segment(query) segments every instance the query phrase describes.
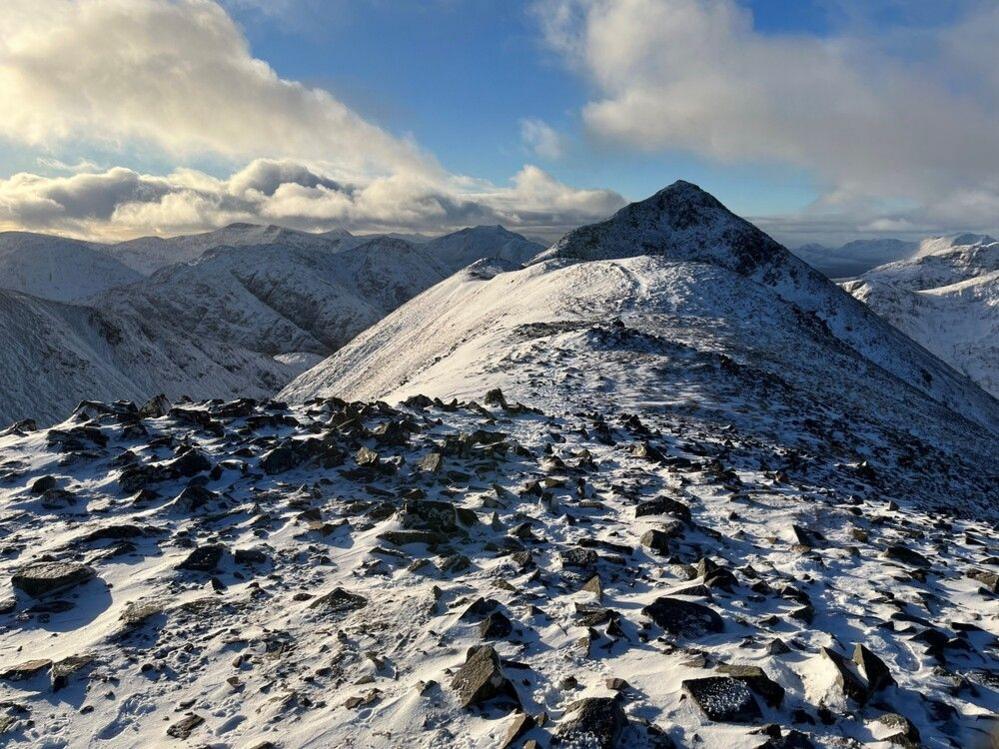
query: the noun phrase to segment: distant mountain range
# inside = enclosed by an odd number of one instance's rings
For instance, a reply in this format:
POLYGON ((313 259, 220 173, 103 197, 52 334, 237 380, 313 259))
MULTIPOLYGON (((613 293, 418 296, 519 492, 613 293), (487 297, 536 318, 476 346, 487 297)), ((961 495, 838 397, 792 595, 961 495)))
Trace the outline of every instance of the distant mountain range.
POLYGON ((875 267, 906 258, 918 249, 919 243, 888 238, 889 239, 856 240, 834 248, 816 244, 807 244, 791 251, 812 266, 831 278, 837 279, 857 276, 875 267))
POLYGON ((144 238, 109 246, 25 233, 0 233, 0 329, 4 333, 5 361, 0 373, 0 422, 32 417, 47 423, 86 398, 143 400, 157 393, 198 398, 272 395, 293 377, 332 352, 399 305, 469 263, 494 254, 522 263, 542 247, 499 227, 478 227, 420 243, 384 236, 356 237, 342 231, 316 235, 272 226, 236 224, 214 232, 170 239, 144 238))

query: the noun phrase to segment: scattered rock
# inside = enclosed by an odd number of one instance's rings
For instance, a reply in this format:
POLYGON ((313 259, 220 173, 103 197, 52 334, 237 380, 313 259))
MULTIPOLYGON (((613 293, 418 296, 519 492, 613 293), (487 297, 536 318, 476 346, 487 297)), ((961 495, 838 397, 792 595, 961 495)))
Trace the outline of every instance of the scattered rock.
POLYGON ((40 562, 24 566, 12 576, 12 583, 14 587, 21 590, 30 596, 37 598, 68 590, 84 583, 95 577, 94 571, 89 567, 77 563, 55 562, 40 562))
POLYGON ((618 740, 628 723, 627 717, 617 698, 596 697, 579 700, 570 704, 555 730, 553 746, 590 747, 604 749, 611 749, 617 745, 618 740))
POLYGON ((682 681, 682 687, 710 720, 724 722, 751 723, 762 719, 761 711, 745 681, 729 677, 706 677, 682 681))
POLYGON ((499 656, 491 646, 486 645, 471 649, 465 662, 458 670, 452 679, 451 686, 456 693, 462 709, 477 706, 494 699, 511 702, 519 707, 520 702, 516 690, 501 668, 499 656))
POLYGON ((713 609, 703 605, 679 599, 667 597, 661 597, 642 609, 642 613, 649 617, 659 626, 673 635, 694 638, 708 634, 719 633, 724 630, 724 621, 713 609))

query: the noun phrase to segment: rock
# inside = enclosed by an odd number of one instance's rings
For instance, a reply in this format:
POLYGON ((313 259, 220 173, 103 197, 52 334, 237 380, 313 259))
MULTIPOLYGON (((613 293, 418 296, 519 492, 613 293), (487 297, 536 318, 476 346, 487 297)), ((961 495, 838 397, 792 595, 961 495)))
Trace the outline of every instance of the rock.
POLYGON ((500 745, 500 749, 510 749, 526 733, 535 727, 536 721, 534 717, 524 712, 517 712, 514 716, 500 745))
POLYGON ((853 669, 853 664, 840 654, 826 647, 821 647, 821 655, 832 664, 836 671, 836 684, 842 691, 844 695, 861 704, 866 702, 868 695, 867 686, 853 669))
POLYGON ((656 529, 650 529, 643 534, 640 540, 641 544, 657 554, 665 556, 669 554, 669 537, 666 532, 656 529))
POLYGON ((140 600, 127 602, 120 617, 120 619, 126 627, 130 628, 139 626, 152 616, 162 613, 164 609, 163 603, 157 600, 140 600))
POLYGON ((138 526, 129 524, 116 524, 98 528, 80 537, 80 541, 89 543, 102 540, 125 540, 140 537, 144 535, 143 529, 138 526))
POLYGON ((555 730, 553 745, 596 747, 603 749, 611 749, 615 747, 621 734, 627 726, 628 722, 626 714, 617 699, 604 697, 582 699, 570 704, 555 730))
POLYGON ((149 399, 139 410, 139 416, 143 418, 159 418, 165 415, 170 411, 171 405, 170 401, 162 393, 149 399))
POLYGON ((35 480, 31 485, 30 490, 32 494, 41 495, 50 490, 57 488, 57 481, 55 477, 51 475, 45 475, 35 480))
POLYGON ((642 609, 642 613, 652 619, 656 624, 675 636, 698 637, 706 634, 721 633, 724 629, 724 621, 713 609, 703 605, 669 597, 661 597, 642 609))
POLYGON ((216 570, 223 557, 225 547, 219 544, 209 544, 195 549, 178 565, 178 569, 202 572, 210 572, 216 570))
POLYGON ((68 685, 70 678, 75 674, 90 664, 93 660, 91 656, 87 655, 80 655, 65 658, 52 664, 50 676, 52 691, 58 691, 68 685))
POLYGON ((248 549, 237 549, 234 553, 234 558, 236 563, 242 565, 249 566, 266 563, 268 558, 266 553, 262 550, 254 548, 248 549))
POLYGON ((999 593, 999 573, 991 571, 973 569, 966 572, 967 577, 983 584, 987 590, 993 593, 999 593))
POLYGON ((259 464, 261 469, 268 475, 274 475, 286 472, 300 465, 303 461, 303 457, 298 453, 288 444, 281 444, 263 454, 260 459, 259 464))
POLYGON ((84 583, 95 577, 94 571, 89 567, 77 563, 55 562, 40 562, 27 565, 16 572, 12 577, 12 585, 35 598, 64 591, 84 583))
POLYGON ((183 739, 187 739, 195 729, 204 723, 204 719, 200 716, 196 714, 191 714, 172 724, 167 730, 167 734, 174 738, 183 739))
POLYGON ((520 702, 515 688, 503 672, 498 654, 491 646, 486 645, 471 649, 465 662, 458 670, 452 679, 451 686, 456 693, 462 709, 477 706, 494 699, 508 700, 519 706, 520 702))
POLYGON ((875 734, 880 740, 909 749, 918 749, 921 745, 921 737, 917 728, 905 717, 897 713, 886 713, 877 717, 872 721, 877 727, 875 734))
POLYGON ((512 624, 509 618, 499 611, 494 611, 487 616, 479 625, 479 632, 483 639, 503 639, 510 636, 512 632, 512 624))
POLYGON ((596 551, 581 547, 575 547, 570 549, 561 551, 560 556, 562 560, 563 566, 585 568, 590 568, 596 565, 599 557, 596 551))
POLYGON ((896 684, 886 664, 863 645, 860 643, 856 643, 853 655, 853 661, 857 666, 860 672, 867 680, 868 692, 872 693, 896 684))
POLYGON ((654 499, 641 502, 636 506, 635 512, 636 518, 651 515, 672 515, 689 522, 691 518, 690 508, 684 504, 665 496, 661 496, 654 499))
POLYGON ((166 463, 165 466, 173 476, 191 477, 199 473, 207 472, 212 469, 212 464, 203 453, 198 450, 191 449, 181 455, 173 460, 166 463))
POLYGON ((430 452, 423 457, 418 464, 418 468, 421 472, 435 474, 439 473, 443 465, 443 456, 438 452, 430 452))
POLYGON ((29 679, 41 672, 47 669, 52 665, 52 661, 48 659, 35 659, 26 661, 6 669, 0 673, 0 680, 7 681, 19 681, 29 679))
POLYGON ((449 534, 458 530, 457 517, 455 506, 451 502, 420 499, 407 499, 400 511, 400 518, 403 528, 424 530, 439 534, 449 534))
POLYGON ((362 447, 355 453, 355 461, 358 466, 365 467, 374 467, 380 464, 380 457, 378 453, 366 447, 362 447))
POLYGON ((508 404, 500 388, 495 388, 488 391, 483 398, 483 403, 486 405, 498 406, 504 410, 508 410, 508 404))
POLYGON ((741 680, 729 677, 706 677, 697 679, 684 680, 681 686, 710 720, 724 722, 750 723, 762 720, 762 714, 747 684, 741 680))
POLYGON ((326 612, 336 614, 344 614, 362 608, 367 605, 368 601, 365 597, 348 591, 341 587, 338 587, 328 593, 318 598, 308 605, 310 609, 321 609, 326 612))
POLYGON ((931 562, 921 554, 907 547, 899 545, 893 545, 886 548, 884 553, 886 557, 910 566, 925 568, 931 567, 931 562))
POLYGON ((718 666, 717 670, 735 679, 743 682, 754 692, 761 697, 770 707, 777 708, 781 706, 786 690, 776 682, 769 678, 762 668, 750 665, 737 665, 723 664, 718 666))

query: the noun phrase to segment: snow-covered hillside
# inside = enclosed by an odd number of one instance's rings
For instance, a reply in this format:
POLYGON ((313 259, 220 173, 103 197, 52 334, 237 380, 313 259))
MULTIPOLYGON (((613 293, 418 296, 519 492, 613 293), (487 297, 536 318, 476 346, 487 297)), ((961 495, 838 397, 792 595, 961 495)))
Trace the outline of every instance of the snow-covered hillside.
POLYGON ((10 746, 417 747, 421 749, 858 749, 988 747, 999 710, 999 495, 996 488, 999 404, 692 186, 680 184, 600 225, 575 232, 525 269, 503 260, 481 261, 412 299, 282 392, 294 401, 88 405, 47 431, 20 426, 0 436, 0 575, 11 581, 9 598, 0 597, 0 728, 10 746))
POLYGON ((92 244, 66 238, 23 232, 0 232, 0 289, 22 292, 46 299, 67 302, 80 300, 110 288, 133 282, 141 278, 140 274, 117 260, 108 256, 92 244))
POLYGON ((828 247, 816 244, 804 245, 792 250, 794 254, 830 278, 852 278, 880 265, 901 260, 909 257, 918 249, 919 243, 889 238, 872 240, 855 240, 838 247, 828 247))
POLYGON ((914 340, 975 381, 994 396, 999 398, 999 241, 987 236, 965 235, 924 240, 912 259, 880 266, 851 281, 844 282, 843 287, 914 340))

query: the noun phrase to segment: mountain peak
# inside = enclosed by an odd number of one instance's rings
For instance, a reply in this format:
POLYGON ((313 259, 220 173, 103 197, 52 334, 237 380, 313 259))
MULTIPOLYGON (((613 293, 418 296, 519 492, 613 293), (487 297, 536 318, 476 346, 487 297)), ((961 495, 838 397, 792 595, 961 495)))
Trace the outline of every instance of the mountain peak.
POLYGON ((624 207, 606 221, 574 230, 535 258, 534 263, 557 258, 581 261, 615 259, 645 255, 667 256, 679 260, 693 260, 715 264, 745 274, 767 261, 790 255, 785 249, 753 225, 735 215, 713 196, 692 183, 679 180, 646 199, 624 207))

